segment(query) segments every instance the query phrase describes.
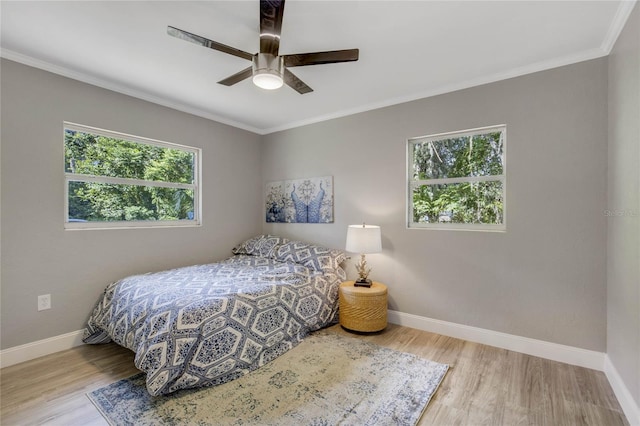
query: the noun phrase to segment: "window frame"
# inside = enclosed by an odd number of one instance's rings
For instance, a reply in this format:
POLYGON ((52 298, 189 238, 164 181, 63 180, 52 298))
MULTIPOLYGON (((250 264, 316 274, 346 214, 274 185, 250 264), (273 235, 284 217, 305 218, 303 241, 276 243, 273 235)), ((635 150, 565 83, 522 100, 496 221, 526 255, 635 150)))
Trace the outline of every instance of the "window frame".
POLYGON ((507 124, 501 124, 457 131, 453 131, 417 137, 407 138, 407 160, 406 164, 407 170, 407 179, 406 192, 407 205, 406 216, 408 229, 426 229, 449 230, 480 231, 506 232, 507 216, 507 183, 506 179, 507 169, 507 124), (498 175, 476 176, 471 176, 451 178, 413 180, 413 169, 414 163, 413 146, 420 143, 439 141, 449 138, 471 136, 488 133, 497 131, 501 131, 503 140, 502 153, 502 174, 498 175), (415 188, 424 185, 432 185, 477 182, 494 182, 496 181, 502 182, 502 197, 503 203, 501 224, 450 223, 422 223, 413 221, 413 192, 415 188))
POLYGON ((201 157, 202 152, 201 148, 152 139, 65 121, 63 121, 63 149, 64 147, 66 130, 70 130, 85 133, 142 144, 184 151, 194 154, 194 183, 190 184, 156 181, 149 181, 140 179, 100 176, 66 172, 66 161, 64 149, 63 150, 64 192, 64 230, 124 229, 141 228, 198 227, 202 225, 201 157), (170 220, 103 221, 69 222, 69 187, 71 182, 94 182, 110 184, 118 184, 193 190, 194 219, 170 220))

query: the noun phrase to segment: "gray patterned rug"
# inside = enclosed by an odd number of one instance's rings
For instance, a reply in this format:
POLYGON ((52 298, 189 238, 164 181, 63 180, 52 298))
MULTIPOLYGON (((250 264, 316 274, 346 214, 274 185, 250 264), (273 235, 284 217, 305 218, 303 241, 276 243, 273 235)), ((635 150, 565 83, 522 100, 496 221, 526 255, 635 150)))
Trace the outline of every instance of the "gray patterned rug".
POLYGON ((143 373, 117 382, 87 394, 109 423, 113 425, 333 425, 415 425, 447 371, 448 366, 365 342, 361 340, 320 331, 308 337, 296 347, 264 366, 236 380, 216 387, 182 391, 166 396, 152 397, 146 391, 143 373))

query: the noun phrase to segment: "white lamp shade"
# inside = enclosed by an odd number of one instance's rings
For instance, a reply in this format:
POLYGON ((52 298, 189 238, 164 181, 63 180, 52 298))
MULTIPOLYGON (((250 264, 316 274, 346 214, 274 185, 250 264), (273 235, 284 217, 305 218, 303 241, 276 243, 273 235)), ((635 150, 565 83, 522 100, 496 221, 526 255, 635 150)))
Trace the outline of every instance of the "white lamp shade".
POLYGON ((349 225, 347 234, 345 251, 346 249, 347 252, 365 254, 378 253, 382 251, 381 242, 381 231, 379 226, 362 224, 364 225, 349 225))

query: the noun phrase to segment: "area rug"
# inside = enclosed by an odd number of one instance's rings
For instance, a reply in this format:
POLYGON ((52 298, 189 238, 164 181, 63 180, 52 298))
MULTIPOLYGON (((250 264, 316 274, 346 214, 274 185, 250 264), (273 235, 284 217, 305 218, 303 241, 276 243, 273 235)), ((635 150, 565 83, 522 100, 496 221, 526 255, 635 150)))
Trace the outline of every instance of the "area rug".
POLYGON ((108 422, 112 425, 306 425, 415 425, 448 370, 448 366, 369 343, 359 339, 320 331, 308 337, 296 347, 262 367, 234 381, 214 387, 180 391, 166 396, 152 397, 146 392, 144 373, 117 382, 87 394, 108 422))

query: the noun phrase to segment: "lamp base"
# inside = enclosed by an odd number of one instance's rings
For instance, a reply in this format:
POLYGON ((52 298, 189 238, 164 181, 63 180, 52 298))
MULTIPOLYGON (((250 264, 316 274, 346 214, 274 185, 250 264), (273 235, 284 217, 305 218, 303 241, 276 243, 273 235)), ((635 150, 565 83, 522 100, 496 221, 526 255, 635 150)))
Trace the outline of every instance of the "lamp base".
POLYGON ((369 279, 359 279, 354 282, 354 286, 357 287, 371 287, 372 283, 373 282, 369 279))

